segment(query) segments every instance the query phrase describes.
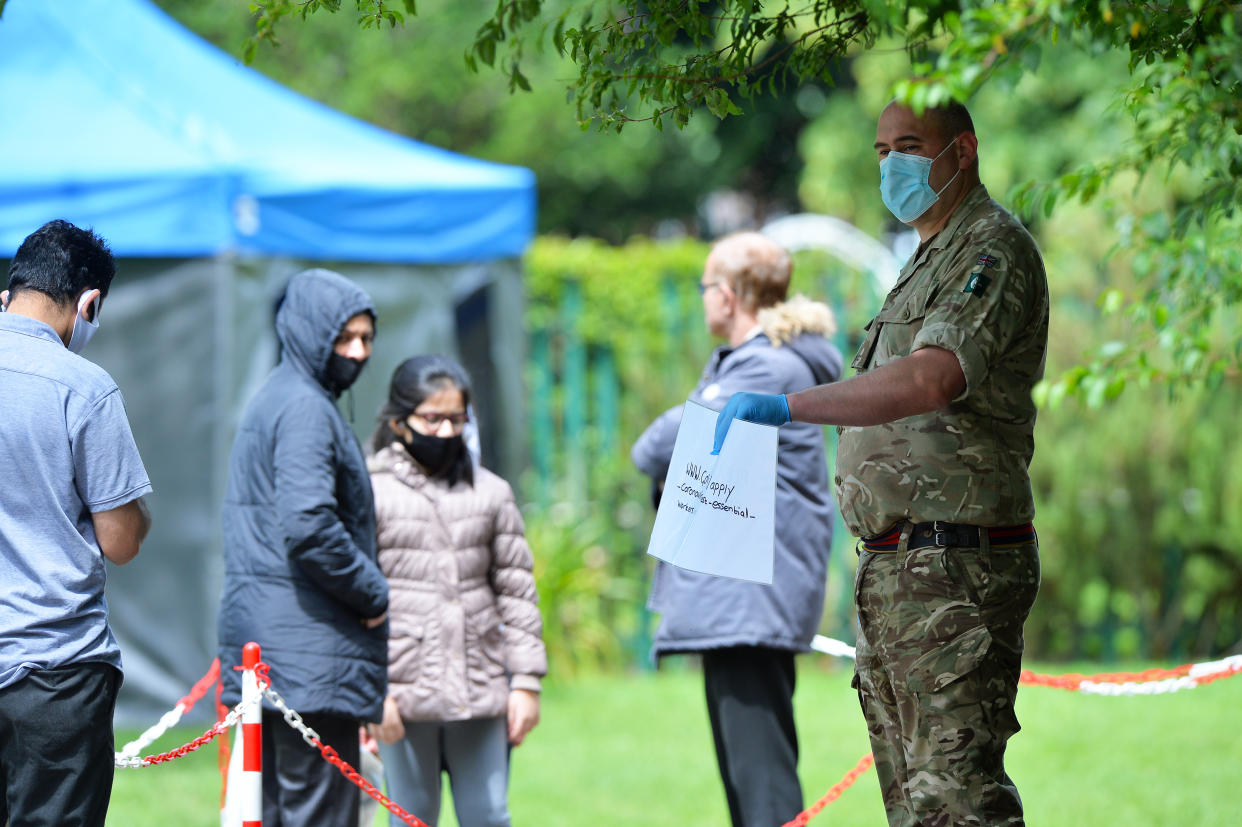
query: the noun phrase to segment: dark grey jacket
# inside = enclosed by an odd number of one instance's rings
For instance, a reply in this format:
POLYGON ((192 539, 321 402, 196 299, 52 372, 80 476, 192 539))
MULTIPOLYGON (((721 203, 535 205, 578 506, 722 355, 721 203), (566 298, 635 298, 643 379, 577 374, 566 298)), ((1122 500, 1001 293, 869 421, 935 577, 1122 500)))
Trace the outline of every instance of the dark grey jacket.
MULTIPOLYGON (((653 656, 744 645, 752 645, 806 652, 821 620, 834 518, 822 427, 795 422, 779 429, 775 505, 774 572, 771 586, 692 572, 658 562, 648 606, 663 615, 653 645, 653 656)), ((764 331, 734 348, 717 347, 689 399, 719 411, 735 391, 788 393, 840 378, 842 355, 823 335, 831 331, 831 314, 825 306, 801 299, 765 311, 760 318, 764 331)), ((659 481, 666 476, 683 410, 680 404, 658 417, 632 447, 632 460, 642 472, 659 481)))
POLYGON ((283 357, 245 411, 232 449, 223 511, 225 575, 218 624, 219 654, 227 704, 240 700, 237 666, 245 642, 258 641, 275 687, 293 709, 380 721, 386 688, 388 626, 365 630, 362 621, 385 613, 388 602, 388 584, 376 562, 375 518, 370 480, 361 448, 327 388, 326 371, 334 341, 350 316, 375 310, 367 294, 343 277, 325 270, 308 270, 292 278, 276 322, 283 357))

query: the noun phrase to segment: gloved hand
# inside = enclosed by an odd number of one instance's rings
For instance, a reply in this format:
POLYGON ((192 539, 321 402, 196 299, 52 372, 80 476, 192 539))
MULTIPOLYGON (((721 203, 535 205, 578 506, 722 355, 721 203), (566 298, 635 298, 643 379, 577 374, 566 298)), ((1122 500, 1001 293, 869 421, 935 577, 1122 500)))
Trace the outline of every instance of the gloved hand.
POLYGON ((778 395, 740 392, 733 395, 718 416, 715 431, 713 455, 718 455, 733 420, 740 419, 766 425, 779 426, 790 422, 790 412, 785 394, 778 395))

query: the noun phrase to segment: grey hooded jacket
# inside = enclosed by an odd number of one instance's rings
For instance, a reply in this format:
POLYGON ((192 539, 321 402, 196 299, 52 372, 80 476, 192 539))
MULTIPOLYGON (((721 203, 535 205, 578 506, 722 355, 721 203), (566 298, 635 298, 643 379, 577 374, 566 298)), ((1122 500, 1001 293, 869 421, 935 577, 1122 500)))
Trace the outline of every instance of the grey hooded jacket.
MULTIPOLYGON (((653 656, 737 646, 757 646, 806 652, 821 620, 834 518, 822 427, 793 422, 779 429, 776 493, 773 584, 767 585, 696 573, 658 562, 647 607, 663 615, 654 640, 653 656)), ((832 331, 831 311, 825 306, 799 297, 760 313, 760 332, 736 347, 716 348, 689 399, 719 411, 734 392, 790 393, 840 378, 842 355, 824 336, 832 331)), ((683 405, 663 413, 645 431, 632 448, 632 460, 642 472, 659 481, 667 475, 683 405)))
POLYGON ((307 270, 292 278, 275 322, 283 356, 245 411, 232 449, 223 512, 225 574, 218 623, 219 653, 226 704, 240 700, 237 666, 245 642, 258 641, 275 689, 298 712, 328 713, 378 722, 386 689, 388 624, 366 630, 362 621, 382 615, 388 606, 388 584, 377 564, 374 510, 370 480, 361 446, 336 406, 336 395, 327 390, 327 368, 334 341, 349 317, 375 310, 367 294, 346 279, 327 270, 307 270))

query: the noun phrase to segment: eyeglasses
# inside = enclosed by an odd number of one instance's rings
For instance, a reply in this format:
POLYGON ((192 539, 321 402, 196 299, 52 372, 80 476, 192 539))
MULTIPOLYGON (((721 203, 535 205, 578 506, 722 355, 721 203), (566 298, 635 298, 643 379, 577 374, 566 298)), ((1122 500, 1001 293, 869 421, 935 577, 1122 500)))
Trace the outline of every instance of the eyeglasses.
POLYGON ((415 411, 411 415, 421 420, 425 425, 433 430, 438 430, 445 421, 449 422, 454 429, 461 429, 469 420, 469 416, 466 412, 445 414, 433 412, 422 413, 415 411))

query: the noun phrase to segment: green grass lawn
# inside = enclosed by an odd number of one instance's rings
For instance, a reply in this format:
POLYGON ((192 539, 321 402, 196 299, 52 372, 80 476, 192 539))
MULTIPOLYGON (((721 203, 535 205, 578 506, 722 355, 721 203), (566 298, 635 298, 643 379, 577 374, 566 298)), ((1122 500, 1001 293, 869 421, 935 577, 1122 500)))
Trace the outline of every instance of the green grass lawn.
MULTIPOLYGON (((1010 742, 1008 766, 1024 797, 1030 825, 1107 825, 1229 827, 1242 823, 1242 808, 1237 799, 1242 777, 1242 675, 1187 692, 1151 697, 1096 697, 1039 687, 1023 687, 1017 709, 1025 729, 1010 742)), ((534 827, 573 827, 727 825, 727 814, 716 773, 699 673, 685 667, 645 674, 587 677, 564 683, 550 682, 544 691, 543 722, 513 756, 510 806, 516 824, 534 827)), ((810 656, 801 659, 796 702, 802 750, 801 775, 808 806, 838 781, 869 749, 846 663, 810 656)), ((142 770, 117 770, 109 827, 153 826, 218 827, 219 784, 213 744, 182 760, 142 770)), ((885 821, 872 771, 812 821, 811 825, 881 825, 885 821)), ((155 749, 168 749, 194 737, 199 731, 182 729, 168 735, 155 749)), ((1087 664, 1039 668, 1048 673, 1101 671, 1087 664)), ((441 827, 457 827, 447 796, 441 827)))

